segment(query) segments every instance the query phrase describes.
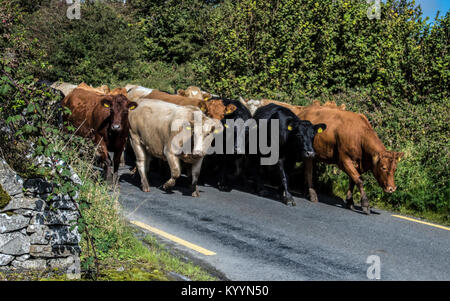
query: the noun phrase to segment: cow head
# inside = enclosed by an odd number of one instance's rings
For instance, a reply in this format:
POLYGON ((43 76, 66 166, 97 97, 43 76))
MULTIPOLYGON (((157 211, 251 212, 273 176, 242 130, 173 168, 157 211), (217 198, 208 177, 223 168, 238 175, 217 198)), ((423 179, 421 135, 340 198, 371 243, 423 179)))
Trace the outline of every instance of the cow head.
POLYGON ((397 188, 395 184, 394 175, 397 167, 397 163, 405 154, 401 152, 387 151, 386 151, 372 155, 372 166, 374 175, 380 185, 386 193, 393 193, 397 188))
POLYGON ((222 123, 218 120, 203 115, 202 127, 202 131, 201 133, 202 139, 197 139, 200 137, 195 137, 197 142, 201 141, 201 145, 199 144, 194 146, 194 154, 196 153, 202 156, 206 155, 207 152, 210 147, 213 140, 215 134, 220 134, 224 129, 222 123))
POLYGON ((200 111, 194 110, 192 116, 192 118, 185 120, 180 119, 175 121, 173 125, 176 134, 171 146, 174 153, 182 155, 184 161, 193 163, 192 162, 206 155, 208 150, 209 149, 214 138, 214 134, 218 134, 223 131, 223 127, 220 121, 206 116, 200 111))
POLYGON ((315 135, 322 132, 326 129, 326 125, 321 123, 314 125, 310 122, 306 120, 298 120, 289 125, 287 130, 292 132, 295 136, 301 153, 301 158, 312 158, 315 156, 315 152, 313 146, 314 139, 315 135))
POLYGON ((190 86, 185 90, 181 89, 177 90, 177 94, 181 96, 207 101, 208 100, 211 98, 211 94, 203 91, 198 87, 194 86, 190 86))
POLYGON ((206 103, 207 108, 208 116, 214 119, 221 120, 225 119, 227 114, 228 115, 229 115, 233 113, 237 108, 235 105, 231 104, 225 106, 222 100, 217 99, 215 100, 211 100, 207 102, 206 103))
POLYGON ((135 109, 139 105, 135 102, 132 102, 127 99, 127 97, 121 94, 116 95, 109 95, 105 97, 101 100, 101 104, 104 110, 108 110, 110 123, 110 130, 117 132, 128 128, 128 112, 135 109))

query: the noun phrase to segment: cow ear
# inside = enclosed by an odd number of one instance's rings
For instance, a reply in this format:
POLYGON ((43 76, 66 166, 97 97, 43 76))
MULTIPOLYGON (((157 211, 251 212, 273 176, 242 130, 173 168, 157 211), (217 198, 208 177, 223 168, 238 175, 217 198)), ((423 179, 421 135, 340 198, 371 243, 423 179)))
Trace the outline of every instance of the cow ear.
POLYGON ((128 107, 129 110, 131 111, 137 108, 138 106, 139 105, 135 102, 129 102, 128 107))
POLYGON ((379 156, 378 154, 374 154, 372 157, 372 161, 373 165, 376 165, 377 164, 379 160, 379 156))
POLYGON ((322 124, 318 124, 314 125, 314 131, 317 133, 321 133, 327 128, 326 124, 320 123, 322 124))
POLYGON ((102 106, 106 108, 110 108, 112 104, 112 101, 109 99, 105 98, 101 100, 101 102, 102 106))
POLYGON ((178 89, 177 92, 178 95, 181 96, 187 96, 185 94, 185 90, 182 89, 178 89))
POLYGON ((200 102, 199 106, 200 110, 204 113, 206 113, 208 109, 208 107, 205 102, 200 102))
POLYGON ((225 115, 228 115, 234 112, 237 108, 235 105, 231 104, 230 104, 226 106, 225 115))
POLYGON ((204 92, 203 94, 202 92, 203 99, 204 101, 208 101, 212 96, 210 93, 204 92))

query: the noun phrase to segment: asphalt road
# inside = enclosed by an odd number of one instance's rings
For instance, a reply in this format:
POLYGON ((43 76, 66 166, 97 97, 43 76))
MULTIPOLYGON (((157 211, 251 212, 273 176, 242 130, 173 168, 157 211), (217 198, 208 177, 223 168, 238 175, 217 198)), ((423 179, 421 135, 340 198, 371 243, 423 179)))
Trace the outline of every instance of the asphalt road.
POLYGON ((121 201, 125 217, 131 221, 138 221, 216 253, 208 256, 165 238, 160 238, 171 247, 181 251, 193 260, 215 268, 228 280, 367 280, 367 271, 370 266, 366 261, 370 255, 380 256, 380 280, 450 280, 450 231, 394 217, 392 213, 372 208, 372 215, 367 216, 355 211, 344 209, 342 200, 319 195, 320 203, 315 204, 296 196, 297 207, 288 207, 275 199, 263 198, 241 190, 222 192, 208 185, 200 186, 201 197, 195 199, 187 194, 187 180, 182 178, 172 193, 167 193, 156 187, 163 183, 159 176, 151 177, 151 193, 143 193, 139 187, 138 177, 134 178, 127 174, 127 169, 123 169, 120 183, 121 201))

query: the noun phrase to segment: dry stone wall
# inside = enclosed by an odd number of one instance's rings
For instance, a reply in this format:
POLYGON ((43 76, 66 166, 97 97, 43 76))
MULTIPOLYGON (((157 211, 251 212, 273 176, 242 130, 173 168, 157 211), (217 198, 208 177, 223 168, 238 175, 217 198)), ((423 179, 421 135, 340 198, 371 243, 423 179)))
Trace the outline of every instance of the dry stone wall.
POLYGON ((12 271, 53 269, 66 270, 69 275, 79 274, 80 268, 80 250, 79 243, 81 238, 74 224, 79 216, 72 200, 67 196, 55 196, 49 202, 48 196, 52 189, 50 184, 41 179, 24 180, 10 168, 10 166, 0 157, 0 191, 4 191, 0 208, 0 271, 12 271))

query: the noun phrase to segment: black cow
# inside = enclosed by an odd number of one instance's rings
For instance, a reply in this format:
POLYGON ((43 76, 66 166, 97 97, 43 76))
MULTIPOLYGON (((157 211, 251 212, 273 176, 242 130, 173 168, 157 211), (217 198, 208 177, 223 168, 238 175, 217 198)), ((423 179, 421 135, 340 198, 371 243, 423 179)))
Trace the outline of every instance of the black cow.
MULTIPOLYGON (((279 170, 282 184, 281 189, 283 190, 282 199, 285 204, 295 206, 294 200, 288 189, 288 177, 285 168, 292 166, 298 161, 304 158, 311 158, 315 156, 313 145, 314 137, 319 129, 326 130, 326 124, 320 124, 314 125, 310 122, 305 120, 301 120, 290 110, 284 107, 274 104, 269 105, 258 108, 253 117, 259 125, 261 120, 267 120, 268 124, 267 129, 267 137, 268 145, 271 145, 271 121, 279 119, 279 158, 276 164, 279 170)), ((257 185, 257 191, 261 196, 266 194, 261 181, 261 168, 259 173, 256 177, 257 185)), ((258 146, 258 153, 257 158, 260 159, 264 156, 258 146)), ((261 133, 259 133, 258 142, 261 138, 261 133)))
MULTIPOLYGON (((238 149, 238 144, 237 142, 239 133, 237 127, 231 127, 227 125, 227 120, 231 120, 235 122, 241 120, 244 122, 252 118, 251 114, 247 107, 241 101, 220 97, 213 97, 208 101, 221 100, 225 108, 233 104, 236 109, 226 113, 221 121, 224 126, 224 130, 222 134, 223 140, 222 139, 224 154, 215 154, 205 157, 204 166, 215 166, 218 170, 219 179, 218 180, 218 186, 219 190, 226 191, 230 190, 228 176, 233 174, 235 178, 242 175, 242 169, 244 162, 245 145, 243 145, 241 149, 238 149), (226 149, 231 147, 231 142, 233 145, 233 154, 226 153, 226 149), (230 139, 231 135, 230 131, 234 131, 234 139, 230 139)), ((248 129, 245 130, 245 141, 248 142, 248 129)), ((212 168, 206 168, 202 169, 212 171, 212 168)), ((214 140, 213 145, 217 142, 214 140)))

